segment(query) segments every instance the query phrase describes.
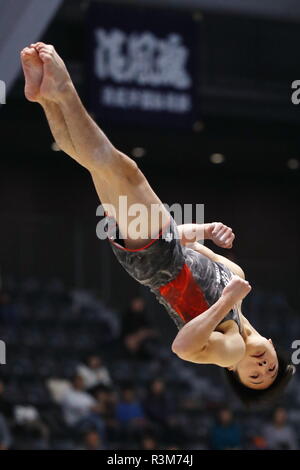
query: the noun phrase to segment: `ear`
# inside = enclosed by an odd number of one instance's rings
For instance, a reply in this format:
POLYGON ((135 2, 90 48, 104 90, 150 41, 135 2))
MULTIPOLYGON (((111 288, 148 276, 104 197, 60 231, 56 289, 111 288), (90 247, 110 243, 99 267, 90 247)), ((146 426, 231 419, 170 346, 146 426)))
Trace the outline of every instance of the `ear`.
POLYGON ((272 339, 267 340, 273 345, 272 339))

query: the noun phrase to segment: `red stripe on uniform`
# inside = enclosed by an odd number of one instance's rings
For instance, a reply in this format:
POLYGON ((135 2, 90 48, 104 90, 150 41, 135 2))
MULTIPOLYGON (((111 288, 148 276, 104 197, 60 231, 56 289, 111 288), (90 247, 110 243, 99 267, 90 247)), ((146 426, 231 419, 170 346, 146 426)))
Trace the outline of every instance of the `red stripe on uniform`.
MULTIPOLYGON (((162 237, 165 231, 169 226, 171 222, 170 223, 170 218, 167 223, 165 223, 160 231, 157 236, 151 239, 149 243, 144 246, 140 248, 134 249, 130 249, 121 245, 113 240, 112 238, 108 238, 109 242, 110 242, 118 248, 124 251, 131 252, 137 252, 145 250, 148 248, 162 237)), ((118 226, 117 222, 114 218, 117 228, 118 226)))
POLYGON ((193 277, 192 273, 187 265, 185 263, 182 269, 176 278, 159 289, 160 293, 170 305, 186 323, 191 320, 208 309, 209 307, 203 292, 198 285, 193 277))

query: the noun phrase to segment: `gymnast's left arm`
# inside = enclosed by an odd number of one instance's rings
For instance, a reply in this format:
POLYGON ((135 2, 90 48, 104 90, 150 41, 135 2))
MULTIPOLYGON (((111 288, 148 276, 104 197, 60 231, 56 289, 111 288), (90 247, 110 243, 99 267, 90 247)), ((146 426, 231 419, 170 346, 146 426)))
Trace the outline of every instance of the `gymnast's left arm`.
POLYGON ((221 223, 212 223, 210 224, 204 224, 200 225, 196 224, 187 224, 178 226, 179 235, 181 244, 190 248, 211 259, 212 261, 220 263, 224 265, 234 273, 243 279, 245 279, 245 274, 241 267, 224 256, 220 255, 198 242, 197 240, 210 239, 218 246, 225 248, 230 248, 232 247, 235 236, 231 228, 228 227, 221 223))
POLYGON ((232 248, 233 243, 235 236, 231 228, 219 222, 203 224, 186 224, 177 226, 178 230, 181 244, 187 246, 200 240, 210 239, 219 247, 228 249, 232 248))

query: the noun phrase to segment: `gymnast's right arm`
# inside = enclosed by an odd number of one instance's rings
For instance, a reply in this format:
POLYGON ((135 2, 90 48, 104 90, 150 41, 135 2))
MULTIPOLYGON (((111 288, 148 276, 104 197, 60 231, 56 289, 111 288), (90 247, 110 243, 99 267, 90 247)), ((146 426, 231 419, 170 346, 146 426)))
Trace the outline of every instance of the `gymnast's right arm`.
POLYGON ((190 362, 201 363, 209 363, 227 367, 237 362, 243 357, 245 350, 245 345, 243 339, 237 330, 228 335, 214 330, 217 326, 237 303, 247 296, 251 289, 249 283, 238 276, 234 276, 230 282, 225 288, 219 300, 206 311, 186 324, 178 333, 172 345, 172 351, 182 359, 190 362))

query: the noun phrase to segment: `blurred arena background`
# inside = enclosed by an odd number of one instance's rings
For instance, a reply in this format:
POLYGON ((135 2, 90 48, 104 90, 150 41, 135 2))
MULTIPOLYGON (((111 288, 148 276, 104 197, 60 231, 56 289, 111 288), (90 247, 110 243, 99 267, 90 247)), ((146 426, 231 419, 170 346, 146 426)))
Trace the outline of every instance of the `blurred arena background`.
MULTIPOLYGON (((292 342, 300 338, 299 270, 300 266, 299 226, 300 108, 292 103, 292 84, 299 76, 300 5, 298 1, 218 0, 139 0, 111 2, 70 0, 60 1, 1 1, 0 12, 0 77, 7 85, 7 101, 0 108, 1 161, 0 184, 0 266, 1 270, 0 303, 0 339, 6 342, 7 365, 0 365, 0 449, 292 449, 300 447, 300 386, 298 374, 278 407, 258 414, 246 412, 220 383, 220 372, 215 366, 196 366, 179 360, 169 348, 177 330, 166 313, 147 290, 140 288, 117 263, 107 242, 97 240, 96 233, 98 201, 88 174, 55 147, 41 109, 25 100, 19 62, 19 49, 37 40, 53 44, 64 59, 85 104, 115 145, 135 159, 164 203, 205 203, 205 221, 219 220, 234 228, 236 243, 230 256, 242 266, 253 289, 243 308, 251 323, 292 352, 292 342), (190 83, 181 86, 173 83, 143 84, 117 77, 97 77, 95 33, 97 28, 111 31, 122 28, 125 35, 147 31, 159 41, 171 34, 180 35, 188 55, 187 71, 190 83), (128 90, 136 89, 136 101, 148 91, 159 94, 157 109, 128 105, 125 97, 128 90), (116 90, 103 103, 99 94, 104 86, 116 90)), ((169 68, 177 66, 169 57, 169 68)))

